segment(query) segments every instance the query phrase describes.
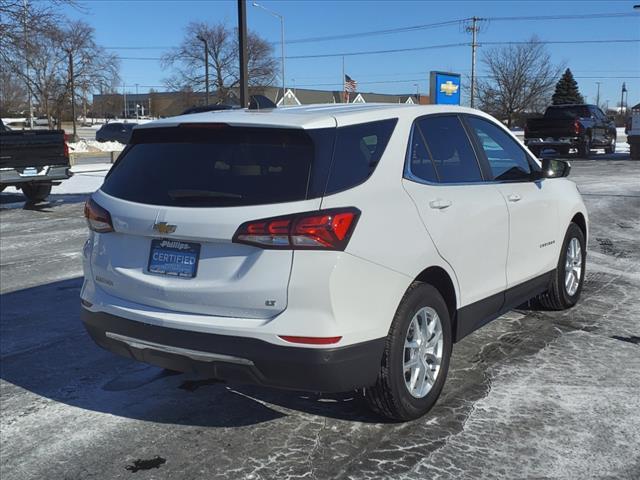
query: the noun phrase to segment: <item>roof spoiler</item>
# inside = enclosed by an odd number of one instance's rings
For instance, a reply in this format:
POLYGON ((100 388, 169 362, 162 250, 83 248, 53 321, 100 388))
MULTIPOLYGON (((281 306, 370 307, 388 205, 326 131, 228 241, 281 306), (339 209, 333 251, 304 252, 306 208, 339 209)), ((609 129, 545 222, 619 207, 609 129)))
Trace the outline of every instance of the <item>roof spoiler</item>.
POLYGON ((253 110, 272 109, 277 108, 276 104, 264 95, 251 95, 249 105, 249 110, 253 110))

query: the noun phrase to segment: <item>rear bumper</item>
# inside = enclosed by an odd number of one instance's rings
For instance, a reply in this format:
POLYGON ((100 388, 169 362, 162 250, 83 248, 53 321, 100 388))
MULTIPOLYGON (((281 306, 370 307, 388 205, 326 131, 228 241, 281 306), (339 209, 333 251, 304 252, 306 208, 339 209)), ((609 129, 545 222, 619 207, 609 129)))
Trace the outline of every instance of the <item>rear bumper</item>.
POLYGON ((52 166, 36 167, 38 171, 35 175, 26 175, 20 170, 12 168, 4 169, 0 170, 0 184, 7 185, 14 185, 23 183, 40 182, 65 180, 69 178, 73 175, 68 165, 56 165, 52 166))
POLYGON ((242 383, 251 383, 280 388, 320 392, 340 392, 373 385, 377 377, 385 342, 384 338, 377 339, 337 348, 306 348, 275 345, 258 339, 206 333, 164 327, 131 320, 101 312, 92 312, 82 307, 82 320, 88 332, 98 345, 116 354, 176 371, 192 372, 205 376, 242 383))
POLYGON ((550 140, 535 138, 525 138, 525 145, 529 146, 545 148, 561 148, 563 147, 576 148, 583 143, 583 139, 580 137, 564 137, 556 139, 550 140))

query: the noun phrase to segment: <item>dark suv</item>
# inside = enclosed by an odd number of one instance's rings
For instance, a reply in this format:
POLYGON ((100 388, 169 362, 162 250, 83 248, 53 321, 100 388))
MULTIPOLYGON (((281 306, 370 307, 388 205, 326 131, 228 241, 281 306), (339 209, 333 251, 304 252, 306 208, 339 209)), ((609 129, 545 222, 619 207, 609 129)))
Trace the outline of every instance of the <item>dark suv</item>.
POLYGON ((115 141, 125 144, 129 143, 131 136, 132 130, 135 124, 129 123, 119 123, 114 122, 103 125, 96 133, 96 139, 98 142, 115 141))

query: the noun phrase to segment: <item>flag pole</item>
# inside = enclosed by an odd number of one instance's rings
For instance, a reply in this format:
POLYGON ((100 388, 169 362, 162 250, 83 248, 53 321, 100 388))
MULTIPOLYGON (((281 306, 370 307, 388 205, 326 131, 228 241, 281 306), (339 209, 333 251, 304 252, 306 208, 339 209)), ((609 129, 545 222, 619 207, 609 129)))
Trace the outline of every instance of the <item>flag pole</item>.
POLYGON ((343 100, 342 98, 343 103, 347 103, 345 102, 346 96, 346 83, 345 78, 346 80, 345 71, 345 58, 343 54, 342 59, 342 74, 343 94, 343 100))

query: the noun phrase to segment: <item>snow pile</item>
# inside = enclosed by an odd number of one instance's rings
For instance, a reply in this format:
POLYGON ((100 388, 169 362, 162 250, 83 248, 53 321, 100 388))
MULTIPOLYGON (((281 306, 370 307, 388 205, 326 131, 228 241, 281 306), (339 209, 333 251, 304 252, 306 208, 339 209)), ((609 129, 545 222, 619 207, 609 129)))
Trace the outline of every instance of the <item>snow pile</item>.
POLYGON ((69 148, 70 152, 74 153, 97 152, 123 151, 125 145, 116 141, 100 142, 93 140, 83 140, 76 142, 69 143, 69 148))

